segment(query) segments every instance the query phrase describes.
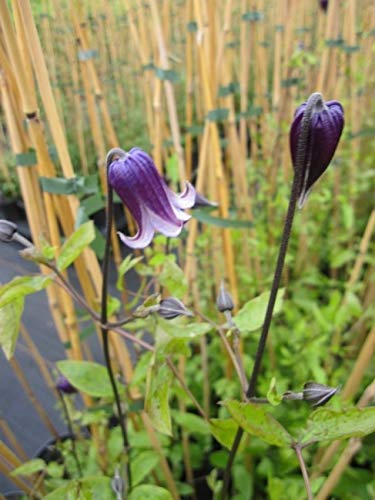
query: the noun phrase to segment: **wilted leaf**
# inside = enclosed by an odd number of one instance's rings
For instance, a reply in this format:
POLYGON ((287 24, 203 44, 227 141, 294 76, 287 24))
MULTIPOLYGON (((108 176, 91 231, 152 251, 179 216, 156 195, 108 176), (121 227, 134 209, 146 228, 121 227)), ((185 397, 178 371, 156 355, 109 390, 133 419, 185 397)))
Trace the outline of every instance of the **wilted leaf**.
MULTIPOLYGON (((257 330, 262 327, 264 320, 270 293, 266 292, 247 302, 233 318, 234 322, 241 332, 251 332, 257 330)), ((278 290, 273 315, 280 313, 282 308, 283 300, 285 289, 283 288, 278 290)))
POLYGON ((285 446, 289 447, 293 441, 292 437, 284 427, 271 415, 267 412, 265 406, 257 405, 250 403, 244 403, 236 401, 224 401, 223 404, 229 411, 232 416, 241 427, 247 432, 252 435, 255 435, 269 444, 281 447, 285 446))

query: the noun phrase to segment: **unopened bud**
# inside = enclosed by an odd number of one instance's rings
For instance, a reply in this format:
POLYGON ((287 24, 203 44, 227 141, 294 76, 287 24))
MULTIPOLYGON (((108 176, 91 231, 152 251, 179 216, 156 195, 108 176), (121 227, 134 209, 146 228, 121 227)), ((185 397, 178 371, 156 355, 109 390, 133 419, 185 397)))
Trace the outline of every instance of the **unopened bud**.
POLYGON ((120 475, 118 466, 116 468, 111 484, 112 489, 116 495, 116 499, 120 499, 121 500, 123 497, 124 486, 124 482, 120 475))
POLYGON ((304 385, 303 394, 303 399, 309 403, 314 407, 323 405, 327 403, 334 395, 338 390, 338 388, 334 388, 321 384, 314 382, 308 382, 304 385))
POLYGON ((65 394, 72 394, 77 393, 77 389, 62 375, 60 375, 56 383, 56 388, 61 392, 65 394))
POLYGON ((159 305, 158 314, 165 319, 172 319, 179 316, 183 315, 188 316, 193 316, 193 313, 187 309, 183 303, 178 299, 174 297, 169 297, 161 300, 159 305))
POLYGON ((224 285, 224 282, 222 282, 219 291, 216 302, 216 305, 219 311, 223 313, 227 311, 231 311, 234 309, 234 305, 232 297, 228 291, 226 289, 224 285))
POLYGON ((9 242, 12 241, 14 236, 17 232, 17 225, 10 221, 1 219, 0 222, 0 240, 5 242, 9 242))

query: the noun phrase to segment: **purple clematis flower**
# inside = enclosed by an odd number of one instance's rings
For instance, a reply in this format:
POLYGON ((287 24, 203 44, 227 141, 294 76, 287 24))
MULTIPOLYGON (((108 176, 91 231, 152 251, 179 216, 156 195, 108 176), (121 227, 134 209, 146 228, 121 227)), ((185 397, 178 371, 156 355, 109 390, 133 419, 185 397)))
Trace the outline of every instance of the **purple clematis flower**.
MULTIPOLYGON (((318 99, 313 110, 309 126, 308 138, 304 148, 304 160, 301 185, 299 192, 299 199, 298 206, 301 208, 304 204, 313 185, 326 170, 334 154, 342 132, 344 124, 344 109, 338 101, 331 101, 325 102, 320 94, 311 94, 313 98, 318 99)), ((305 102, 297 108, 290 131, 290 146, 293 166, 296 170, 297 157, 302 121, 307 102, 305 102)))
POLYGON ((109 183, 127 207, 138 225, 138 233, 132 237, 128 237, 121 233, 118 233, 123 243, 132 248, 143 248, 151 243, 155 230, 169 237, 174 237, 180 234, 184 224, 191 216, 185 213, 184 209, 190 208, 194 205, 196 195, 194 187, 187 181, 185 190, 180 196, 172 192, 159 174, 151 157, 139 148, 133 148, 123 157, 116 159, 109 166, 108 175, 109 183))

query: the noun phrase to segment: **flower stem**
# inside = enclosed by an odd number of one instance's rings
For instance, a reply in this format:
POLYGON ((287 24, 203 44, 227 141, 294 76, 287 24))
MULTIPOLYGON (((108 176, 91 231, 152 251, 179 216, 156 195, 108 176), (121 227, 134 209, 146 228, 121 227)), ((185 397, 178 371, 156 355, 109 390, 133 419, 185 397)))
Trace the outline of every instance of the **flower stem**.
POLYGON ((113 192, 108 180, 108 168, 115 155, 126 154, 121 150, 114 149, 110 151, 107 156, 107 198, 105 248, 104 256, 102 266, 102 280, 101 313, 100 319, 101 321, 101 331, 103 346, 103 351, 107 370, 113 392, 118 415, 119 423, 121 430, 126 459, 126 470, 125 487, 126 491, 130 491, 131 487, 131 475, 129 454, 130 450, 125 417, 122 410, 119 394, 113 372, 109 350, 109 332, 107 324, 108 318, 107 310, 108 290, 108 278, 111 237, 113 213, 113 192))
POLYGON ((302 474, 304 481, 308 500, 313 500, 313 497, 314 498, 312 493, 311 486, 306 467, 302 454, 302 452, 301 448, 298 444, 293 447, 296 453, 299 463, 302 474))
MULTIPOLYGON (((306 165, 306 154, 310 131, 311 118, 316 106, 321 100, 321 95, 317 93, 313 93, 310 97, 307 103, 302 120, 295 165, 295 170, 287 212, 285 219, 283 231, 269 299, 256 354, 255 360, 246 395, 248 399, 255 396, 256 385, 260 371, 265 348, 274 308, 280 283, 293 222, 298 199, 301 191, 302 182, 309 165, 306 165)), ((221 496, 222 500, 226 500, 230 479, 231 470, 244 430, 239 427, 232 446, 224 474, 223 488, 221 496)))
POLYGON ((75 442, 75 436, 68 408, 63 395, 60 390, 57 390, 62 406, 64 414, 66 419, 69 432, 71 436, 72 454, 74 458, 79 476, 80 477, 82 477, 82 470, 81 465, 78 458, 75 442))

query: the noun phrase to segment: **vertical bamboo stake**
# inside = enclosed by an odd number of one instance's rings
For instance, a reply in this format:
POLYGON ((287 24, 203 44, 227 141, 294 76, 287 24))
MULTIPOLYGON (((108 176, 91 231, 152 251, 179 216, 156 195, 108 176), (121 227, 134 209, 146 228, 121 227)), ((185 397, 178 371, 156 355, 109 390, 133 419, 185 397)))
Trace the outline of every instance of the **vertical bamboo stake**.
MULTIPOLYGON (((165 78, 164 85, 169 117, 173 141, 178 160, 180 185, 183 190, 186 177, 184 156, 181 144, 181 138, 174 92, 173 86, 171 81, 165 78)), ((157 7, 155 0, 150 0, 151 13, 156 32, 157 41, 159 49, 159 56, 162 70, 165 71, 169 69, 169 66, 166 47, 164 39, 157 7)))
MULTIPOLYGON (((216 188, 218 193, 219 210, 221 217, 228 217, 228 194, 224 176, 223 167, 221 157, 219 134, 216 122, 209 121, 210 135, 212 141, 216 188)), ((209 81, 208 70, 209 66, 207 61, 202 38, 203 36, 203 20, 201 8, 201 4, 195 0, 194 5, 200 33, 198 41, 198 48, 202 81, 204 92, 206 111, 214 110, 214 104, 209 81)), ((225 273, 228 277, 232 293, 235 303, 238 303, 237 279, 235 274, 233 250, 230 231, 226 229, 221 231, 225 261, 225 273)))
POLYGON ((16 359, 13 357, 9 362, 13 370, 27 395, 32 403, 39 416, 41 420, 53 436, 57 439, 59 438, 58 432, 52 422, 36 397, 34 392, 31 387, 24 373, 16 359))
POLYGON ((2 418, 0 418, 0 427, 4 434, 7 439, 17 454, 19 459, 25 461, 29 460, 29 458, 24 450, 22 446, 19 442, 9 426, 6 421, 2 418))

